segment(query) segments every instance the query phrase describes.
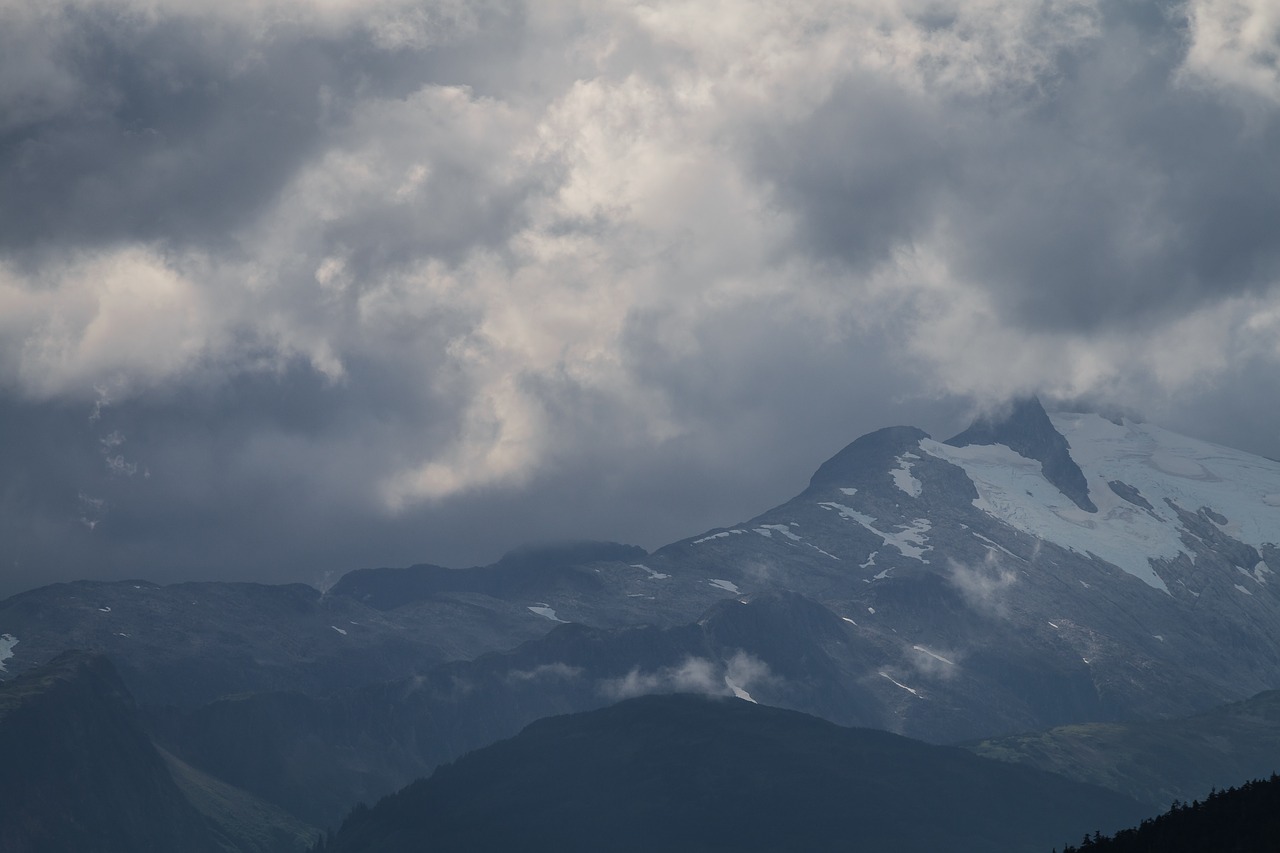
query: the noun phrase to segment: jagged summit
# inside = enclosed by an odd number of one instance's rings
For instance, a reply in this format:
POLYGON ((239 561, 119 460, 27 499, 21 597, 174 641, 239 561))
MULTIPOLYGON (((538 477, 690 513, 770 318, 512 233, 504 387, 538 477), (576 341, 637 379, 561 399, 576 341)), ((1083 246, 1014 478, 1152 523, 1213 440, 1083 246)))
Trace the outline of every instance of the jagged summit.
POLYGON ((1067 440, 1054 426, 1038 398, 1033 396, 1014 401, 1008 413, 998 418, 982 417, 965 430, 943 443, 955 447, 1002 444, 1024 457, 1040 462, 1045 478, 1081 509, 1091 513, 1097 513, 1097 507, 1090 498, 1088 485, 1084 473, 1071 455, 1067 440))

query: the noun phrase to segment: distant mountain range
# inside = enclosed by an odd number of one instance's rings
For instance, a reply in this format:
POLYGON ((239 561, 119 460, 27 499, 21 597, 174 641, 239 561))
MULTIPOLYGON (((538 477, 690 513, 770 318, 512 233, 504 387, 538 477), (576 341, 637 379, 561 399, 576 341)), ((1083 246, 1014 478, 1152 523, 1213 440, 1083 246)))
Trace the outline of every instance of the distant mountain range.
POLYGON ((800 496, 741 524, 702 533, 647 554, 634 546, 587 542, 523 549, 486 568, 450 569, 432 565, 352 571, 324 594, 304 585, 76 583, 41 588, 0 601, 0 679, 32 670, 72 647, 106 655, 139 705, 144 726, 166 753, 192 769, 315 825, 333 827, 357 800, 371 802, 469 751, 515 735, 539 717, 594 710, 637 695, 693 691, 802 711, 845 726, 874 727, 937 743, 989 740, 977 750, 1111 785, 1149 803, 1202 781, 1162 769, 1149 775, 1088 755, 1106 728, 1073 741, 1072 728, 1018 740, 1007 736, 1065 726, 1183 717, 1280 686, 1280 463, 1173 434, 1148 424, 1081 413, 1047 413, 1037 400, 1024 400, 943 443, 912 427, 892 427, 861 437, 821 466, 800 496))

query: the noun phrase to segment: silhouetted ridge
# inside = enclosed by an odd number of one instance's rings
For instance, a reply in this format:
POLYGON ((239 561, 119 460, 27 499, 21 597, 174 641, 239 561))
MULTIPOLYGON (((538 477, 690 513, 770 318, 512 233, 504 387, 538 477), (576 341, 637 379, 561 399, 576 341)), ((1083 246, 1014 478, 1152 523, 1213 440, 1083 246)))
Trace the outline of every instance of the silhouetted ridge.
POLYGON ((1280 849, 1280 776, 1273 774, 1269 779, 1249 782, 1240 787, 1211 793, 1203 802, 1182 803, 1175 801, 1170 811, 1153 819, 1143 821, 1139 827, 1123 830, 1108 838, 1098 833, 1085 837, 1079 845, 1065 847, 1063 853, 1205 853, 1212 850, 1224 853, 1274 853, 1280 849))
POLYGON ((549 586, 558 585, 581 590, 595 590, 599 581, 578 567, 594 562, 639 560, 648 555, 641 547, 610 542, 582 541, 522 547, 507 553, 496 563, 488 566, 465 569, 454 569, 425 564, 402 568, 361 569, 347 573, 332 588, 328 594, 349 597, 384 611, 447 593, 473 592, 501 598, 544 593, 549 586))
POLYGON ((1041 853, 1069 826, 1088 827, 1090 820, 1121 823, 1143 811, 1122 795, 1027 768, 979 759, 963 750, 926 744, 882 731, 844 728, 811 716, 736 700, 686 695, 644 696, 602 710, 539 720, 516 737, 472 753, 368 808, 356 809, 322 849, 330 853, 541 850, 574 851, 843 850, 1041 853))
POLYGON ((956 447, 1002 444, 1026 458, 1039 461, 1045 478, 1081 509, 1096 513, 1097 508, 1090 498, 1086 479, 1079 466, 1071 456, 1067 441, 1054 427, 1038 398, 1032 397, 1014 402, 1008 414, 998 420, 986 417, 980 418, 966 430, 943 443, 956 447))

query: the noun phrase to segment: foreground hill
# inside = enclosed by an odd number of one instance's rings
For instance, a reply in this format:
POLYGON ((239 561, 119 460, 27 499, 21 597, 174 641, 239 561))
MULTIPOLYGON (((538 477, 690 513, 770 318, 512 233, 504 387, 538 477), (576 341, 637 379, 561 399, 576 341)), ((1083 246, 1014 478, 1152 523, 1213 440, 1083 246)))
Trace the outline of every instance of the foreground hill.
POLYGON ((1117 794, 1027 768, 982 759, 959 749, 933 746, 879 731, 842 728, 812 717, 737 700, 677 695, 630 700, 596 712, 552 718, 533 724, 516 737, 471 754, 368 809, 357 810, 323 849, 331 853, 464 850, 769 851, 783 850, 1004 851, 1044 851, 1097 825, 1114 827, 1143 814, 1138 804, 1117 794))

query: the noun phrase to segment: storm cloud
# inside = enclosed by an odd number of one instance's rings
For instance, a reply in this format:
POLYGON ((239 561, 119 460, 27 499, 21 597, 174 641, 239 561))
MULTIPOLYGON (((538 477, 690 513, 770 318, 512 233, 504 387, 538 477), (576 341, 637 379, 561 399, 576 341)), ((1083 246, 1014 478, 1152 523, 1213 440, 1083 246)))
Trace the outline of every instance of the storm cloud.
POLYGON ((1280 15, 1266 1, 894 0, 627 3, 292 0, 76 0, 0 3, 0 594, 69 577, 303 579, 370 564, 487 562, 521 541, 592 536, 651 546, 756 513, 798 491, 816 465, 862 432, 895 422, 956 431, 972 411, 1024 392, 1139 412, 1172 428, 1280 458, 1280 242, 1280 15))

